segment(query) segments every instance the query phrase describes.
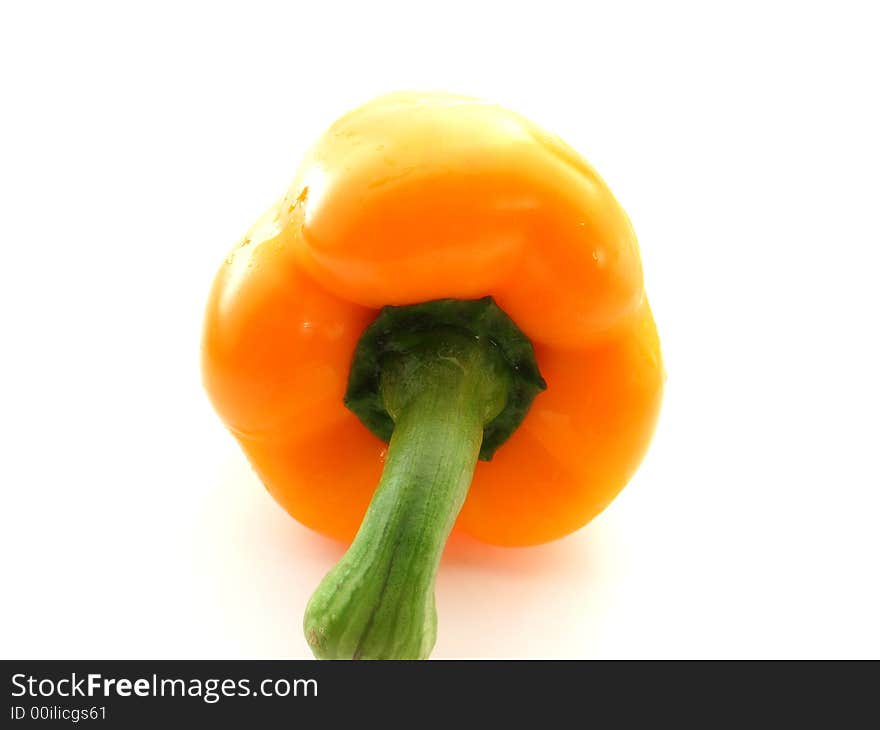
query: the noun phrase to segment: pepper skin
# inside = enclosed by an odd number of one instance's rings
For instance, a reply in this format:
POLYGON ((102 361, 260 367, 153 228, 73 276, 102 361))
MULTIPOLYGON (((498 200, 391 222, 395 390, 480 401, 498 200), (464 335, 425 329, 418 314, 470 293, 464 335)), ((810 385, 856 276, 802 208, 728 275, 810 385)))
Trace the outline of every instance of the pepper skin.
POLYGON ((379 98, 339 119, 309 153, 286 196, 263 216, 223 263, 210 294, 203 336, 203 380, 213 403, 274 498, 302 524, 346 542, 355 534, 380 475, 387 445, 371 434, 342 403, 355 341, 383 305, 412 304, 442 297, 470 299, 490 295, 531 339, 548 388, 535 401, 524 422, 490 462, 480 462, 455 528, 494 545, 530 545, 556 539, 584 525, 606 506, 631 477, 647 447, 659 410, 664 376, 656 330, 644 291, 637 242, 628 218, 597 173, 564 142, 511 111, 474 99, 450 95, 399 93, 379 98))
POLYGON ((286 196, 269 209, 226 259, 215 279, 208 304, 203 339, 203 378, 210 399, 273 497, 296 519, 319 532, 348 542, 356 533, 381 475, 388 445, 372 434, 342 402, 356 341, 384 305, 408 305, 441 298, 472 299, 490 296, 529 338, 548 388, 535 399, 521 426, 489 461, 479 463, 454 529, 486 542, 508 546, 540 544, 574 531, 598 514, 630 479, 647 448, 659 411, 664 375, 656 329, 644 291, 637 241, 627 216, 592 167, 563 142, 512 111, 476 99, 442 94, 399 93, 379 98, 337 120, 309 153, 286 196))

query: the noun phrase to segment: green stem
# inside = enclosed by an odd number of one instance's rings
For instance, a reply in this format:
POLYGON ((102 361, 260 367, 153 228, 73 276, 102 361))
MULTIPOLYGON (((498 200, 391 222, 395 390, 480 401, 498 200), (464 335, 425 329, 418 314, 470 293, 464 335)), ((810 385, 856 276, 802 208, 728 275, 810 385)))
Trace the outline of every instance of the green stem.
POLYGON ((513 382, 509 366, 493 343, 457 329, 443 328, 409 334, 405 351, 385 355, 381 363, 380 394, 394 425, 382 477, 360 528, 348 551, 322 582, 307 606, 304 624, 306 636, 317 658, 329 659, 422 659, 428 657, 436 638, 435 579, 442 551, 466 496, 481 447, 484 427, 504 409, 513 382))

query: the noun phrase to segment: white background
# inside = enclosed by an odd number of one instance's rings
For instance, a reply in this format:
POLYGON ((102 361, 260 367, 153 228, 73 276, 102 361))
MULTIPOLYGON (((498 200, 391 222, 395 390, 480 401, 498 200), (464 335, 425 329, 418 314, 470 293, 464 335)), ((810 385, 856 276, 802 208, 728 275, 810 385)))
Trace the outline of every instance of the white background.
POLYGON ((259 213, 284 190, 304 149, 338 114, 378 93, 405 88, 439 88, 491 97, 554 129, 592 160, 628 211, 639 235, 669 375, 662 417, 650 453, 632 484, 600 518, 570 538, 536 549, 504 550, 457 542, 448 550, 437 585, 440 631, 434 657, 880 657, 878 414, 878 295, 880 176, 877 21, 869 3, 552 3, 526 3, 308 2, 213 4, 5 2, 0 13, 0 238, 0 373, 1 653, 7 657, 307 657, 300 621, 307 597, 342 549, 293 522, 266 494, 201 392, 198 353, 202 309, 216 266, 259 213))

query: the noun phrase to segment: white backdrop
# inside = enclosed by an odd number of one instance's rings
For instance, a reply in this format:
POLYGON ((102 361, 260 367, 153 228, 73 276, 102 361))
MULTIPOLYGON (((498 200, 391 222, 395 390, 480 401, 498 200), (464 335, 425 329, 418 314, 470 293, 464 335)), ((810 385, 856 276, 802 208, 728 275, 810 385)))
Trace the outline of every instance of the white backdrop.
POLYGON ((198 352, 202 308, 216 267, 257 215, 284 190, 304 149, 338 114, 380 92, 408 88, 439 88, 491 97, 559 132, 598 168, 637 227, 669 375, 661 420, 650 453, 634 481, 604 514, 572 537, 537 549, 503 550, 456 542, 446 554, 438 583, 439 637, 434 657, 880 657, 878 414, 878 299, 880 159, 875 7, 866 3, 555 3, 249 2, 232 11, 223 3, 4 3, 0 12, 0 196, 2 357, 0 361, 0 561, 0 651, 6 658, 310 657, 300 626, 305 600, 342 549, 296 524, 272 502, 213 413, 200 387, 198 352))

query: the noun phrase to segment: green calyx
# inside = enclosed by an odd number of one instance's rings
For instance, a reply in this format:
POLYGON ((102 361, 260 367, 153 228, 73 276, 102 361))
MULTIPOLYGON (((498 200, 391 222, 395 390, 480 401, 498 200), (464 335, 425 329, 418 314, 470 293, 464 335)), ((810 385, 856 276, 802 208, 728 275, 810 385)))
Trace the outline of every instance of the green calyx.
POLYGON ((488 459, 520 423, 537 392, 544 387, 530 343, 491 299, 472 301, 441 300, 407 307, 386 307, 360 339, 352 368, 346 403, 376 434, 391 438, 383 473, 358 533, 346 554, 324 579, 308 604, 304 624, 307 640, 318 659, 422 659, 428 657, 437 635, 434 584, 443 548, 467 494, 478 457, 488 459))
POLYGON ((511 389, 504 409, 485 426, 479 459, 489 461, 494 453, 512 434, 522 421, 536 395, 547 387, 539 371, 531 342, 490 296, 475 300, 442 299, 408 306, 386 306, 361 337, 355 351, 344 401, 347 407, 356 414, 368 429, 385 441, 389 441, 394 428, 394 419, 387 409, 380 391, 380 383, 383 359, 388 355, 406 353, 411 346, 413 339, 437 329, 453 329, 493 345, 507 364, 512 376, 511 389))

